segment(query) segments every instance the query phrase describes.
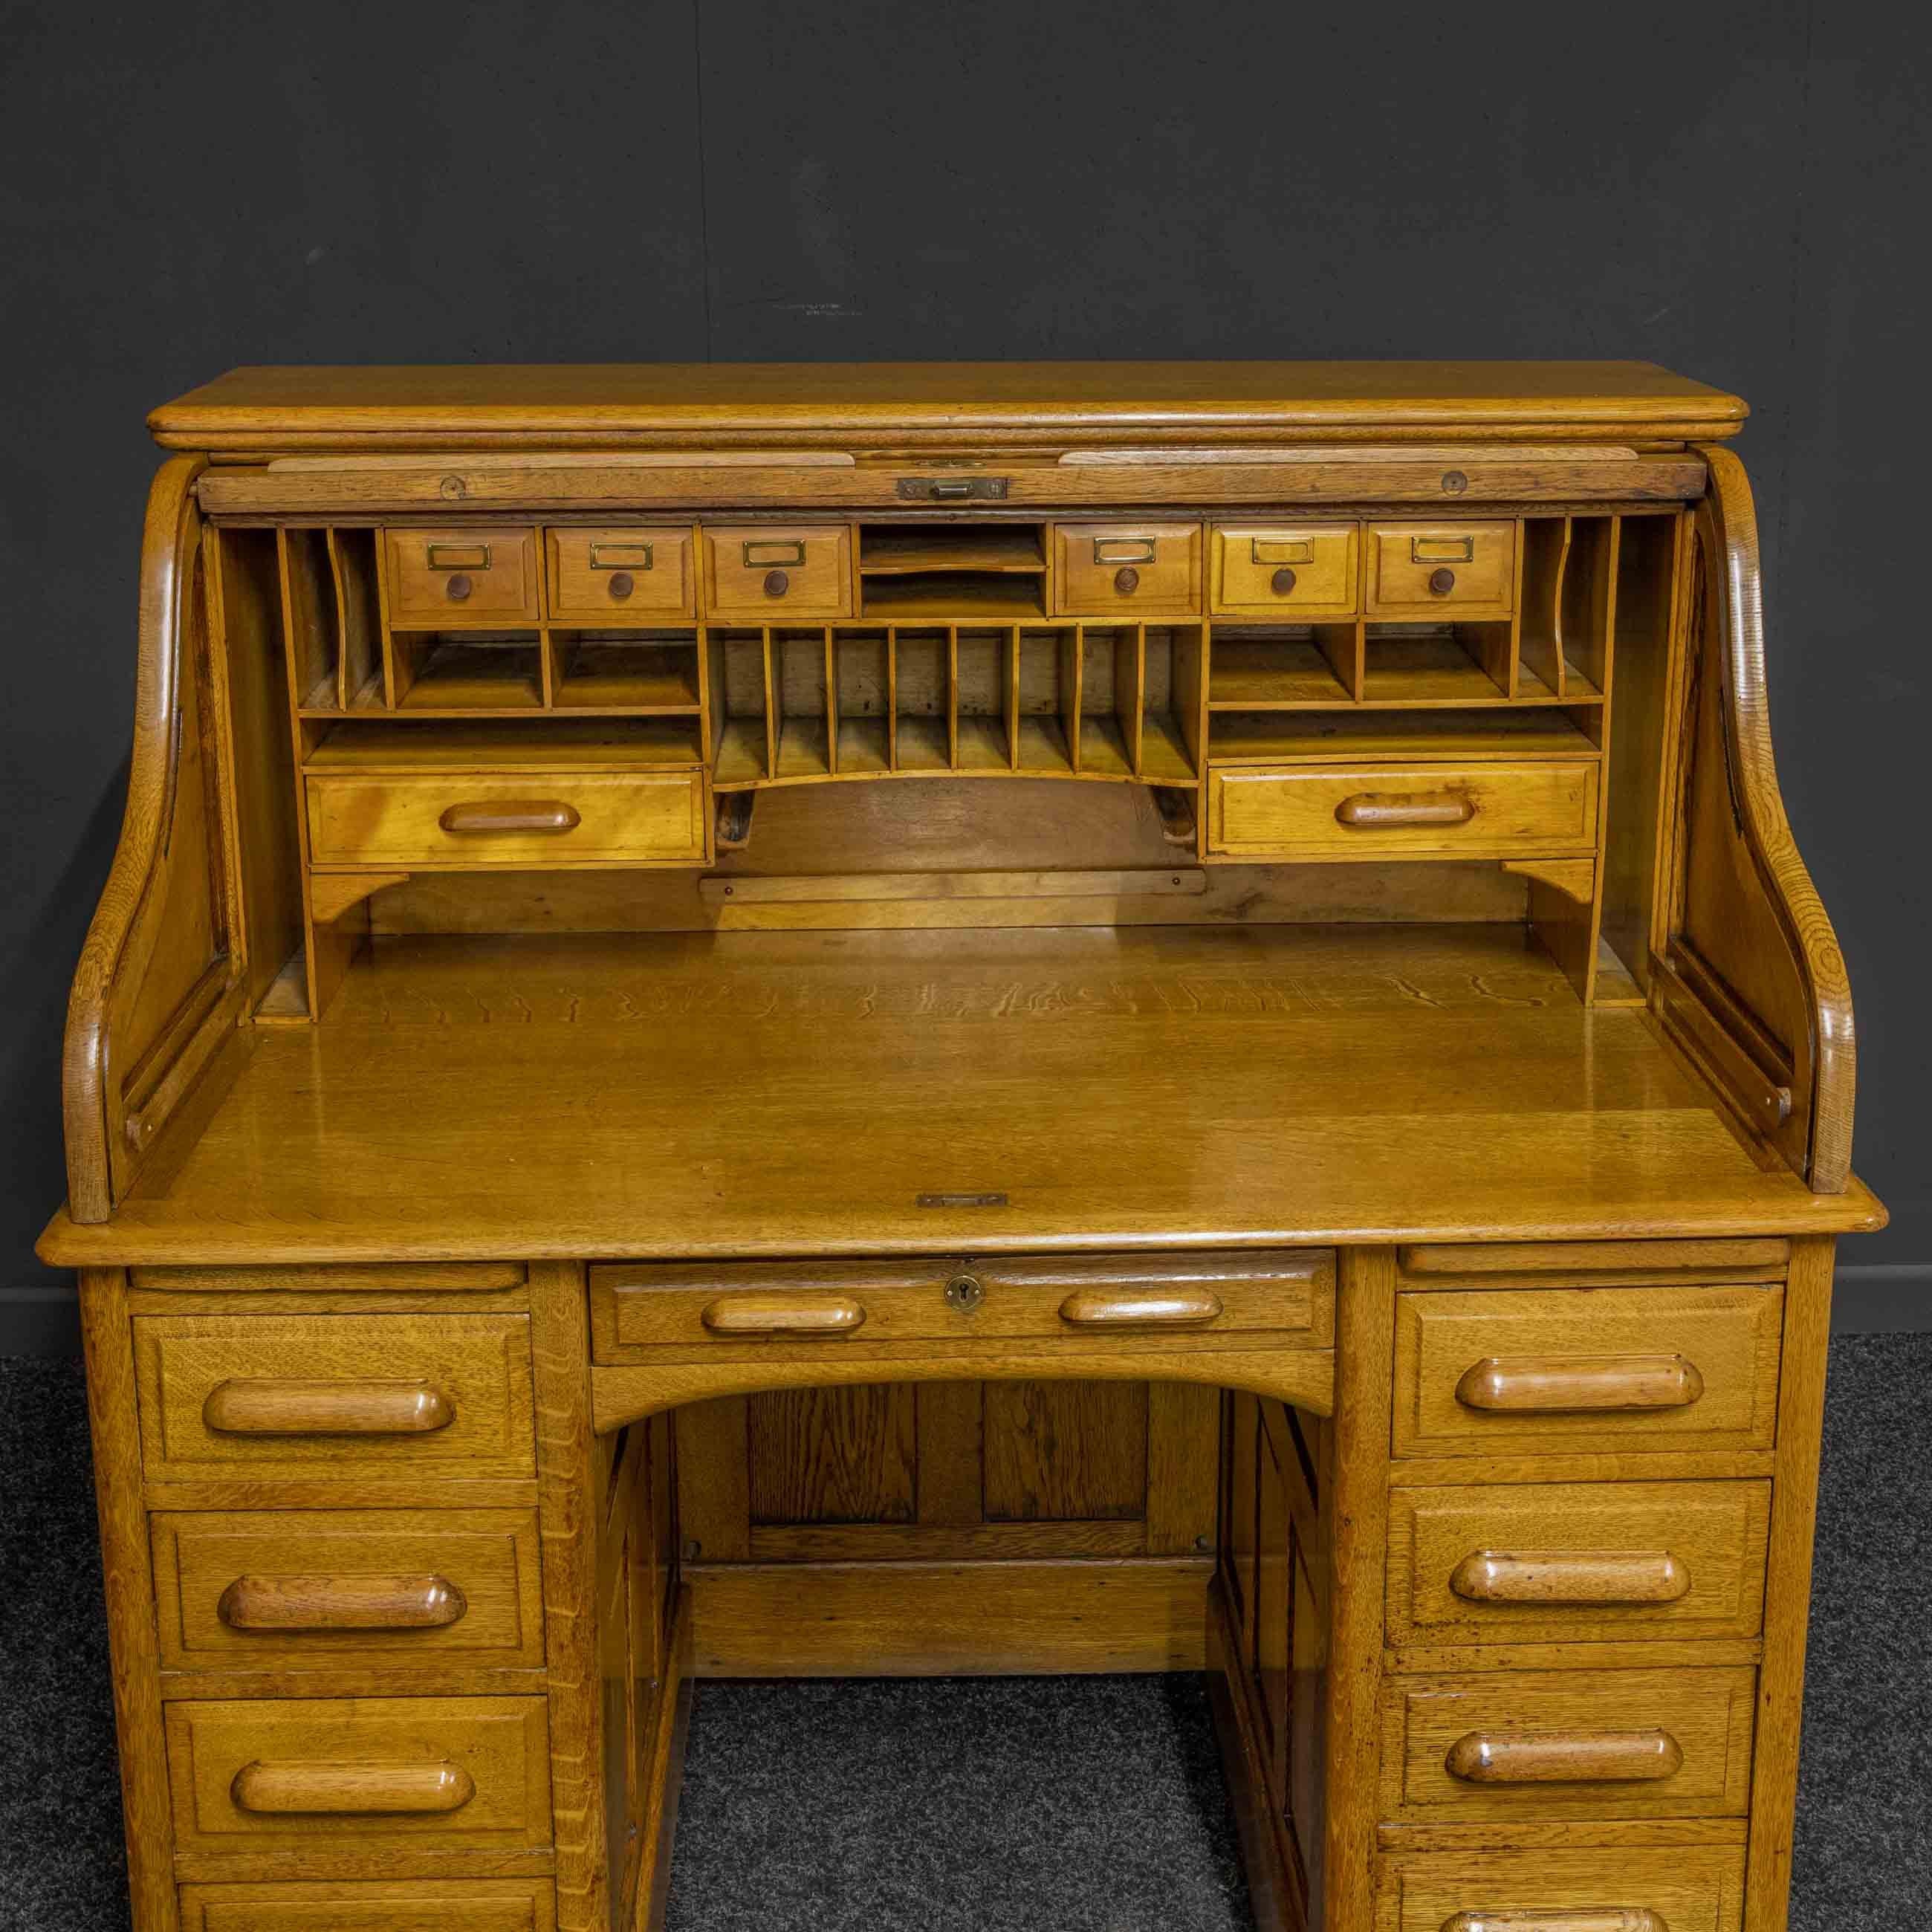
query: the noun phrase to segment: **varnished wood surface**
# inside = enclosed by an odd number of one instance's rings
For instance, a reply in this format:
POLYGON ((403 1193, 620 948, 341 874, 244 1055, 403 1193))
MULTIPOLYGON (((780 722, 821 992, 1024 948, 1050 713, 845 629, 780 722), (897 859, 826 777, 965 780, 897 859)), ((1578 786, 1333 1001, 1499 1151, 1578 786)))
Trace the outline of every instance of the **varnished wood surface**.
POLYGON ((40 1252, 56 1263, 745 1255, 1348 1240, 1825 1232, 1880 1226, 1881 1210, 1862 1188, 1821 1197, 1747 1154, 1713 1101, 1634 1011, 1584 1011, 1553 964, 1515 931, 1460 928, 765 935, 383 941, 313 1031, 263 1031, 221 1108, 168 1183, 146 1186, 104 1226, 54 1223, 40 1252), (1004 1192, 1005 1207, 918 1206, 921 1195, 1004 1192))

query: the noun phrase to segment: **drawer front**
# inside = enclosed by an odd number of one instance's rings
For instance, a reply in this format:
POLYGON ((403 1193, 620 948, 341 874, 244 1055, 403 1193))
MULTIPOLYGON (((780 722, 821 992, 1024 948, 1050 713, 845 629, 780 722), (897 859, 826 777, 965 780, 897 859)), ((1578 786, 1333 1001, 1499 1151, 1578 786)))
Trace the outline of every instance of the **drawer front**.
POLYGON ((1210 849, 1216 852, 1274 854, 1317 860, 1397 858, 1495 858, 1589 854, 1594 848, 1598 776, 1595 764, 1576 760, 1456 765, 1394 764, 1342 771, 1324 766, 1210 770, 1210 849))
POLYGON ((370 1883, 298 1883, 184 1886, 180 1892, 183 1932, 555 1932, 554 1887, 546 1880, 437 1880, 370 1883))
POLYGON ((644 619, 689 618, 694 612, 694 591, 691 569, 692 533, 684 527, 551 527, 545 531, 550 616, 566 622, 623 624, 644 619))
POLYGON ((1426 524, 1407 522, 1370 525, 1367 532, 1366 614, 1418 621, 1432 617, 1504 617, 1515 608, 1516 526, 1510 522, 1426 524))
POLYGON ((309 1670, 403 1666, 541 1669, 544 1664, 537 1520, 533 1514, 508 1509, 428 1512, 158 1513, 150 1520, 162 1666, 165 1670, 309 1670))
POLYGON ((1061 524, 1055 526, 1055 609, 1059 613, 1130 620, 1137 614, 1169 615, 1196 612, 1201 608, 1200 529, 1194 524, 1114 523, 1104 524, 1061 524))
POLYGON ((1390 1643, 1502 1643, 1658 1637, 1753 1639, 1762 1628, 1770 1496, 1768 1482, 1504 1485, 1396 1490, 1391 1492, 1386 1616, 1390 1643))
POLYGON ((1397 1299, 1394 1450, 1396 1456, 1770 1448, 1774 1436, 1783 1291, 1774 1286, 1404 1294, 1397 1299))
POLYGON ((800 619, 840 617, 850 614, 850 532, 847 526, 709 527, 703 533, 706 563, 706 607, 711 617, 761 623, 782 623, 800 619))
POLYGON ((1488 1850, 1386 1862, 1378 1893, 1377 1932, 1738 1932, 1742 1923, 1745 1858, 1741 1849, 1675 1846, 1659 1849, 1630 1847, 1516 1852, 1488 1850))
POLYGON ((529 1478, 535 1470, 528 1318, 519 1313, 459 1316, 139 1316, 134 1324, 144 1472, 152 1480, 182 1480, 273 1474, 314 1478, 417 1480, 454 1475, 529 1478))
POLYGON ((1390 1822, 1742 1816, 1748 1809, 1756 1672, 1739 1669, 1486 1674, 1461 1678, 1396 1680, 1384 1690, 1382 1710, 1383 1817, 1390 1822))
POLYGON ((1354 524, 1326 525, 1216 525, 1210 535, 1210 610, 1219 615, 1279 618, 1286 621, 1353 616, 1359 608, 1359 530, 1354 524))
POLYGON ((170 1789, 178 1850, 184 1853, 299 1853, 311 1869, 317 1856, 338 1852, 346 1873, 364 1862, 359 1855, 412 1842, 433 1852, 512 1851, 548 1845, 550 1838, 547 1706, 541 1697, 226 1701, 172 1703, 165 1713, 170 1789))
POLYGON ((616 1362, 656 1347, 714 1349, 732 1344, 795 1344, 819 1349, 903 1341, 1058 1338, 1091 1346, 1114 1341, 1172 1345, 1190 1337, 1266 1336, 1274 1346, 1322 1348, 1333 1342, 1333 1253, 1315 1250, 1162 1257, 1154 1262, 1030 1258, 813 1266, 608 1264, 591 1269, 593 1331, 597 1360, 616 1362))
POLYGON ((388 530, 384 532, 389 620, 398 628, 416 626, 436 629, 514 620, 536 622, 539 614, 536 535, 534 530, 482 526, 388 530))
POLYGON ((318 865, 405 866, 417 869, 470 870, 500 867, 561 868, 576 865, 701 860, 706 851, 703 780, 698 772, 653 776, 538 770, 470 777, 446 773, 356 777, 310 776, 305 782, 312 859, 318 865))

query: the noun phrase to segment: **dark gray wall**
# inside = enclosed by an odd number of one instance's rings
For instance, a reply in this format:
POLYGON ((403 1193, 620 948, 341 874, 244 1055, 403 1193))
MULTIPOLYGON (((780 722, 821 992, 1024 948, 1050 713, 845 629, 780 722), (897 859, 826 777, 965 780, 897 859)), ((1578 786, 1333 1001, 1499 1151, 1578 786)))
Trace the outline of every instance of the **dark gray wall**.
MULTIPOLYGON (((1928 532, 1925 230, 1932 168, 1926 14, 1856 0, 1640 0, 1584 16, 1549 7, 1426 9, 880 0, 440 4, 88 6, 51 0, 0 15, 0 247, 8 268, 10 432, 0 457, 7 643, 0 944, 0 1283, 48 1282, 27 1250, 61 1192, 56 1047, 67 978, 112 847, 124 778, 147 407, 236 362, 1136 356, 1647 357, 1746 395, 1757 411, 1741 447, 1756 478, 1768 554, 1774 701, 1785 796, 1850 957, 1862 1030, 1859 1166, 1892 1207, 1893 1228, 1850 1250, 1853 1300, 1882 1321, 1932 1286, 1932 1204, 1918 1108, 1932 1061, 1932 1001, 1926 999, 1928 532)), ((46 1288, 11 1303, 16 1336, 62 1334, 46 1288)))

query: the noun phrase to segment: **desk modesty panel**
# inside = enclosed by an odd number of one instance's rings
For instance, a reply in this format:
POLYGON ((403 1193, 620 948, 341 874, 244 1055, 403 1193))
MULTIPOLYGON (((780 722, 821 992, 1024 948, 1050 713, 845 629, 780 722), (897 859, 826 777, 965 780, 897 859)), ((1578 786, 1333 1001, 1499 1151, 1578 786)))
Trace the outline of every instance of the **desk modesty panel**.
POLYGON ((1260 1922, 1324 1932, 1773 1932, 1784 1925, 1830 1279, 1836 1240, 1885 1218, 1850 1167, 1855 1039, 1841 956, 1789 833, 1770 754, 1754 528, 1734 398, 1644 364, 1196 364, 239 370, 160 410, 138 609, 136 745, 122 842, 76 977, 63 1061, 70 1189, 40 1252, 80 1270, 136 1932, 361 1932, 380 1924, 635 1932, 662 1922, 689 1688, 699 1676, 1205 1670, 1260 1922))

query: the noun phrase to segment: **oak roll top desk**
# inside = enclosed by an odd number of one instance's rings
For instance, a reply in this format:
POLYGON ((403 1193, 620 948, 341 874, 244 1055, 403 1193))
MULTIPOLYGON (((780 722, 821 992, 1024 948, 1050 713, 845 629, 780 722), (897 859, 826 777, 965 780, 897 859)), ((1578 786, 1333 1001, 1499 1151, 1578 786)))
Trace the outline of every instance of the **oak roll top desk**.
POLYGON ((140 1932, 633 1932, 662 1916, 688 1685, 701 1676, 1206 1670, 1262 1922, 1340 1932, 1769 1932, 1784 1925, 1833 1246, 1883 1215, 1850 1170, 1854 1036, 1842 960, 1780 805, 1768 740, 1756 538, 1735 399, 1645 364, 1066 364, 238 370, 162 409, 140 582, 136 743, 122 842, 75 980, 64 1057, 69 1196, 40 1252, 80 1270, 135 1919, 140 1932))

